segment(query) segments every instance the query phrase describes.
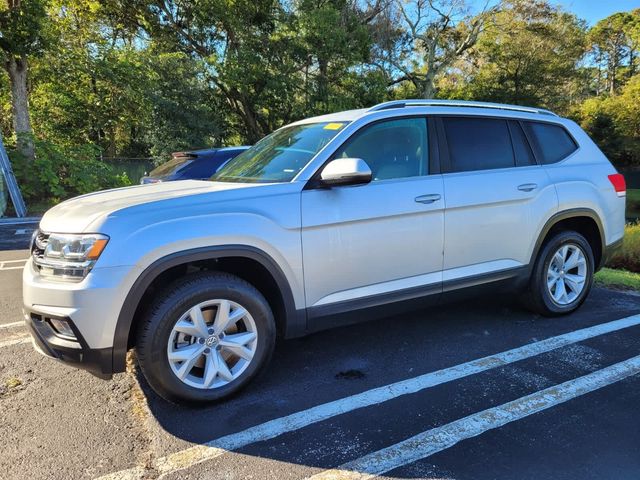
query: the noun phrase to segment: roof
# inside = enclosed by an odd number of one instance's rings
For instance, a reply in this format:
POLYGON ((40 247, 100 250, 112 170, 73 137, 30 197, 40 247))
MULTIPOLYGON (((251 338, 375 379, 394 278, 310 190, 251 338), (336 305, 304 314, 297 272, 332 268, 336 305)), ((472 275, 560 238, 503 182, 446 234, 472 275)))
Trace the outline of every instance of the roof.
POLYGON ((381 103, 369 108, 343 111, 324 115, 307 118, 291 124, 293 125, 328 122, 351 122, 367 114, 380 111, 394 109, 402 109, 412 107, 434 107, 441 111, 443 107, 455 107, 467 109, 474 108, 495 111, 499 110, 537 115, 543 115, 547 116, 558 117, 558 115, 548 110, 534 107, 485 102, 458 100, 411 99, 406 100, 398 100, 381 103))

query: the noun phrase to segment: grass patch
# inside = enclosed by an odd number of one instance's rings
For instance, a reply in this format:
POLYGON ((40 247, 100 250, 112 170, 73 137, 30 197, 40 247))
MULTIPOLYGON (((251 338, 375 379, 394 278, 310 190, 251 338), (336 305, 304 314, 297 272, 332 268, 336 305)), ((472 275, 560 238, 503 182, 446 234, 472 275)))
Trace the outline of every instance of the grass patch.
POLYGON ((606 266, 612 268, 626 270, 631 272, 640 273, 640 223, 633 224, 628 224, 625 228, 625 233, 622 248, 608 261, 606 266))
POLYGON ((601 286, 640 291, 640 274, 622 270, 616 270, 608 268, 602 268, 595 276, 595 283, 601 286))

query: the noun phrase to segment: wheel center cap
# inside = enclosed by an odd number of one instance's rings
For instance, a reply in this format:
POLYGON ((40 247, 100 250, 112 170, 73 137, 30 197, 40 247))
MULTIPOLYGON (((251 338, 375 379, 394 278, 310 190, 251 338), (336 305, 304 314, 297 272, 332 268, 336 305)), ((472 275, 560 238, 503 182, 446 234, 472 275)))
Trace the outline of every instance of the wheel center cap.
POLYGON ((560 271, 560 276, 563 277, 565 276, 565 271, 563 270, 560 271))
POLYGON ((211 335, 205 339, 205 342, 206 346, 211 347, 217 344, 219 340, 217 336, 215 335, 211 335))

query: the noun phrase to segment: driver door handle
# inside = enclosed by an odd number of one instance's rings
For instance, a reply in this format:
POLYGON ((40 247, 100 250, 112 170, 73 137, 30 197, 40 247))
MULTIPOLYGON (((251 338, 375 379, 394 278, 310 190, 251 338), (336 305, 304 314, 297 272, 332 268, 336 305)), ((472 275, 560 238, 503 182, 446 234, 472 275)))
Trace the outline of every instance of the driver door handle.
POLYGON ((420 196, 419 196, 415 198, 415 202, 426 204, 428 204, 432 203, 441 199, 441 195, 439 194, 428 194, 420 196))
POLYGON ((530 192, 534 190, 538 187, 537 184, 533 183, 526 183, 528 184, 523 184, 518 186, 518 190, 526 192, 530 192))

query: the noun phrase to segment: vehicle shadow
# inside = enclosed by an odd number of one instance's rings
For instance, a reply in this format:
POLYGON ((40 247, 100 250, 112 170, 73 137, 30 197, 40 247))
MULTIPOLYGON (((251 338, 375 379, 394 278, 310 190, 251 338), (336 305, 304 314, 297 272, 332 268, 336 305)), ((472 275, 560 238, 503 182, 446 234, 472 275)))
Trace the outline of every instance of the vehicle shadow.
MULTIPOLYGON (((163 400, 153 392, 137 369, 137 376, 158 428, 169 434, 176 446, 167 446, 167 453, 185 448, 181 440, 200 444, 259 425, 265 422, 371 389, 514 348, 545 338, 628 315, 637 310, 637 299, 627 299, 622 294, 612 300, 611 291, 594 289, 587 302, 577 313, 561 318, 543 318, 523 310, 513 297, 476 298, 317 333, 307 337, 279 342, 270 366, 248 387, 233 398, 217 404, 198 408, 178 407, 163 400)), ((291 462, 290 454, 279 450, 262 448, 257 455, 284 462, 291 462)), ((337 466, 325 456, 307 457, 304 465, 325 469, 337 466)))

